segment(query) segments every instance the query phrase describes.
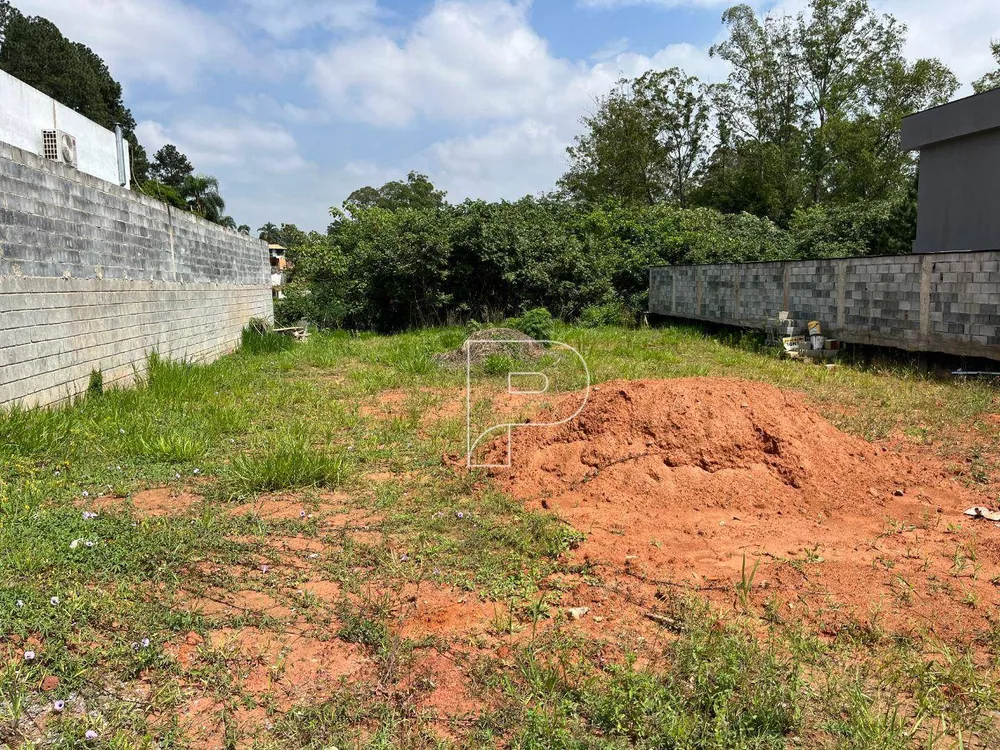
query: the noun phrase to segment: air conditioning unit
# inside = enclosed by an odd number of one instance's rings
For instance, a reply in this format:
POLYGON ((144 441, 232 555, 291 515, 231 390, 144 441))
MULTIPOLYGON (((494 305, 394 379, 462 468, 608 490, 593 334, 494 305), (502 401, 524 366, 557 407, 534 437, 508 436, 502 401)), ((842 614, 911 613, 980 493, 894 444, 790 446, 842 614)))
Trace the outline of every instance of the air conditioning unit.
POLYGON ((47 159, 58 161, 74 168, 78 168, 77 143, 75 137, 60 130, 42 130, 43 156, 47 159))

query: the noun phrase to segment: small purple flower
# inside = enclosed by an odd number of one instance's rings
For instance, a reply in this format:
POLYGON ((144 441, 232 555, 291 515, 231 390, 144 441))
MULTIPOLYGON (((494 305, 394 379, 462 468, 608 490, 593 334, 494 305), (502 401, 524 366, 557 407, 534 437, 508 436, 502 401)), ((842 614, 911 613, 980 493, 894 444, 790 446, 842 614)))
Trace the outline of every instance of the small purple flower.
POLYGON ((85 490, 82 492, 82 496, 85 497, 89 497, 89 492, 85 490))
POLYGON ((91 548, 94 546, 94 542, 91 540, 86 540, 85 542, 85 546, 89 548, 91 548))
POLYGON ((141 646, 144 648, 149 648, 150 644, 150 639, 148 638, 143 638, 141 642, 141 646))
POLYGON ((456 517, 459 519, 464 519, 464 513, 460 511, 456 513, 456 517))
POLYGON ((24 659, 27 661, 32 661, 35 659, 36 655, 34 651, 29 650, 24 652, 24 659))
POLYGON ((400 560, 401 562, 405 562, 409 560, 409 556, 407 553, 403 553, 405 554, 402 554, 400 560))
POLYGON ((53 606, 58 606, 60 602, 60 600, 58 596, 54 596, 50 598, 50 604, 53 606))
POLYGON ((98 733, 94 730, 87 730, 85 734, 85 739, 89 741, 98 739, 98 733))
POLYGON ((83 520, 90 520, 96 518, 98 514, 95 512, 87 511, 83 511, 82 516, 83 520))
POLYGON ((266 574, 269 570, 269 566, 265 564, 266 565, 261 565, 261 571, 266 574))
POLYGON ((132 650, 134 651, 138 651, 141 645, 137 642, 133 642, 131 645, 132 650))
POLYGON ((302 518, 306 517, 306 512, 305 510, 301 510, 300 513, 300 518, 302 518))
POLYGON ((62 700, 57 700, 53 702, 53 710, 56 712, 62 712, 65 707, 65 702, 62 700))

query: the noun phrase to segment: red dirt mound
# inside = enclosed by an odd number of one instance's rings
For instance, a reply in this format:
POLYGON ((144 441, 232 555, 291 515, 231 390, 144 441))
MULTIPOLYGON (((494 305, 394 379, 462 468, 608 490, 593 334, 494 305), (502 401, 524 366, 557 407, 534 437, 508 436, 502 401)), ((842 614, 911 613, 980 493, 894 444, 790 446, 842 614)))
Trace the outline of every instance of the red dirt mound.
POLYGON ((810 408, 803 397, 764 384, 724 379, 701 378, 665 381, 613 381, 595 388, 581 416, 560 427, 515 430, 511 470, 495 472, 516 496, 559 514, 588 536, 577 555, 636 588, 685 583, 720 599, 734 599, 735 583, 759 561, 751 594, 790 617, 809 616, 836 630, 852 618, 898 628, 974 638, 976 626, 997 617, 998 590, 991 582, 1000 561, 1000 528, 967 519, 961 511, 983 499, 954 482, 935 459, 905 456, 840 432, 810 408))

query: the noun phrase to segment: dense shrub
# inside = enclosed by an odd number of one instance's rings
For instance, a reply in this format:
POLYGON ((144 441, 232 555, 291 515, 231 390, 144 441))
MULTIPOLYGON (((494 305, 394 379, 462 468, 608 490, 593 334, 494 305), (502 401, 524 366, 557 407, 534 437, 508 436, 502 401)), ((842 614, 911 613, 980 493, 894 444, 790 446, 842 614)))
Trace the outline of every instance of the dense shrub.
POLYGON ((860 202, 841 205, 819 205, 800 210, 793 216, 789 228, 796 258, 825 258, 899 254, 911 252, 916 229, 915 214, 909 199, 897 201, 882 201, 860 202))
POLYGON ((912 195, 905 200, 816 207, 799 211, 786 231, 768 219, 745 213, 725 214, 710 208, 681 208, 673 205, 625 206, 614 204, 585 208, 560 199, 527 197, 514 202, 467 201, 457 206, 382 208, 353 207, 350 215, 338 213, 328 235, 308 234, 290 252, 296 270, 276 313, 283 324, 304 317, 319 326, 388 331, 420 325, 499 320, 541 307, 563 320, 578 320, 592 326, 635 322, 638 313, 647 309, 649 267, 659 265, 740 262, 907 252, 912 238, 912 195))
POLYGON ((534 308, 517 317, 506 320, 506 325, 530 336, 537 341, 543 341, 552 340, 554 336, 554 321, 550 312, 544 308, 534 308))
POLYGON ((583 309, 577 321, 582 327, 595 328, 606 326, 618 326, 627 327, 634 326, 636 322, 636 313, 621 302, 614 302, 605 304, 589 306, 583 309))

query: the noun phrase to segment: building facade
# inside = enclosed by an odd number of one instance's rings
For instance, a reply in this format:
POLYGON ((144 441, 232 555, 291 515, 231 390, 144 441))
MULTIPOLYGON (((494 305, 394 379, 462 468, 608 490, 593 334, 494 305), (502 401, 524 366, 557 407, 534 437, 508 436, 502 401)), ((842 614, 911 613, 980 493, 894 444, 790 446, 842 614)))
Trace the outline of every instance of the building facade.
POLYGON ((917 232, 913 250, 920 253, 1000 250, 1000 89, 994 89, 911 115, 903 120, 902 135, 903 149, 920 151, 917 232))
POLYGON ((118 138, 115 132, 104 128, 9 74, 0 70, 0 141, 25 151, 60 163, 113 184, 128 188, 131 184, 131 168, 128 143, 118 138))

